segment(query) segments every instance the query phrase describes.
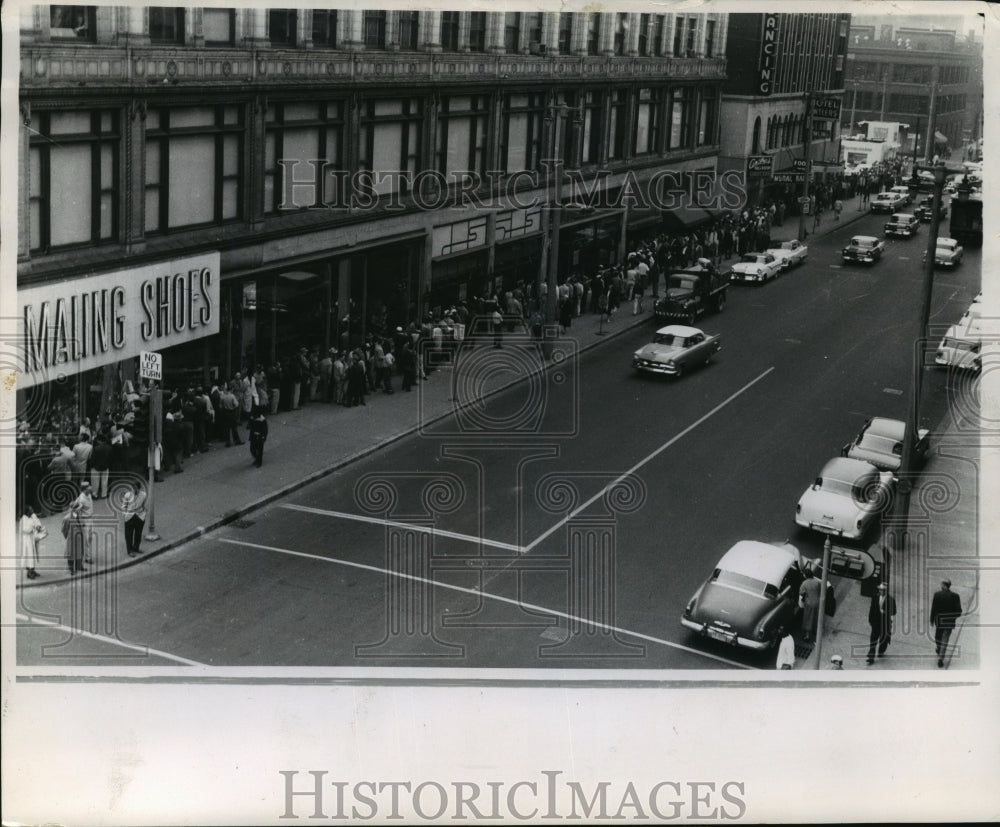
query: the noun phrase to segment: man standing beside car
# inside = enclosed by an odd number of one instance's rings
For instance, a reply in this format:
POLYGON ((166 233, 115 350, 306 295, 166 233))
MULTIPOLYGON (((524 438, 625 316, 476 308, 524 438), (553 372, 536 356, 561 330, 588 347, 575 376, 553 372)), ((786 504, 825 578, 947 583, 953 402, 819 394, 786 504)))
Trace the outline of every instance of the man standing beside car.
POLYGON ((871 631, 870 638, 870 645, 867 658, 867 664, 871 665, 874 661, 877 647, 878 656, 882 657, 891 641, 891 636, 893 628, 893 619, 896 613, 896 606, 894 598, 888 594, 887 583, 880 583, 876 593, 872 598, 870 605, 868 618, 871 631))

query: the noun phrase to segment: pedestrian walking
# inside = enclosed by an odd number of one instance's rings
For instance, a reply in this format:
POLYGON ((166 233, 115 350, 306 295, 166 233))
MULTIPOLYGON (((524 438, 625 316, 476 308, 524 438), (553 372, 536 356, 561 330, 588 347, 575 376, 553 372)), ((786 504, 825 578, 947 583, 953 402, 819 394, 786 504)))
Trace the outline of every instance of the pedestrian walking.
POLYGON ((842 201, 839 198, 834 201, 834 206, 835 220, 839 220, 843 207, 842 201))
POLYGON ((39 557, 39 542, 47 536, 47 532, 36 513, 32 505, 25 505, 19 522, 21 559, 28 579, 35 579, 39 576, 37 572, 39 557))
POLYGON ((494 310, 492 313, 491 319, 493 331, 493 348, 502 348, 503 336, 503 318, 499 310, 494 310))
POLYGON ((794 668, 795 662, 795 645, 794 636, 789 632, 784 629, 779 629, 778 636, 780 640, 776 662, 776 669, 781 670, 790 670, 794 668))
POLYGON ((963 612, 960 596, 956 593, 951 591, 951 579, 943 579, 941 583, 941 588, 933 595, 930 616, 930 624, 935 627, 935 646, 938 659, 937 664, 939 668, 943 667, 949 641, 957 619, 963 612))
POLYGON ((820 580, 815 577, 810 565, 806 564, 804 568, 805 578, 799 586, 799 605, 802 615, 802 640, 809 643, 816 633, 821 587, 820 580))
POLYGON ((69 511, 63 522, 69 525, 63 530, 67 540, 65 553, 70 573, 85 572, 83 562, 93 563, 91 554, 93 526, 93 502, 90 491, 90 482, 83 481, 80 493, 70 506, 69 511))
POLYGON ((112 455, 112 447, 105 434, 99 434, 93 446, 90 461, 90 480, 94 499, 107 498, 108 493, 112 455))
POLYGON ((334 396, 333 401, 339 405, 344 405, 346 396, 348 363, 345 354, 337 352, 333 362, 332 371, 334 390, 334 396))
POLYGON ((869 608, 868 619, 871 631, 867 662, 870 666, 874 662, 877 648, 878 657, 882 657, 891 641, 891 636, 893 629, 893 619, 896 613, 896 604, 894 598, 888 594, 888 586, 884 583, 880 583, 875 594, 872 598, 869 608))
POLYGON ((242 443, 238 430, 238 418, 239 402, 233 392, 228 388, 223 388, 220 393, 219 400, 219 415, 226 446, 229 447, 234 443, 238 445, 242 443))
POLYGON ((643 303, 642 303, 644 288, 641 278, 637 278, 633 284, 632 289, 632 296, 633 308, 632 315, 634 316, 643 312, 643 303))
POLYGON ((125 492, 123 496, 122 507, 122 515, 124 522, 124 530, 127 553, 129 557, 134 557, 140 554, 140 547, 147 513, 146 508, 147 495, 144 489, 137 484, 135 487, 125 492))
POLYGON ((254 411, 250 421, 249 432, 249 436, 250 450, 253 457, 255 466, 259 468, 262 466, 264 447, 268 434, 268 424, 265 417, 263 408, 258 406, 254 411))

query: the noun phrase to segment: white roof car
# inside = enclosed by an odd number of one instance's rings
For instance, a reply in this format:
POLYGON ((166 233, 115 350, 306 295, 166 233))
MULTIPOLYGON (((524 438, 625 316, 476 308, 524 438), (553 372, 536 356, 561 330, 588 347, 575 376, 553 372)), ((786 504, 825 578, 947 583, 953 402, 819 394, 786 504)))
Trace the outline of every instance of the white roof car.
POLYGON ((808 254, 808 247, 800 242, 796 239, 786 241, 776 242, 776 246, 768 248, 765 252, 771 255, 782 263, 784 269, 788 270, 791 266, 801 264, 806 261, 808 254))
MULTIPOLYGON (((855 439, 841 450, 843 456, 868 462, 883 471, 897 472, 900 466, 905 427, 905 423, 898 420, 881 417, 873 417, 867 421, 855 439)), ((915 464, 921 463, 925 457, 929 447, 928 429, 919 429, 915 436, 913 457, 915 464)))
POLYGON ((961 263, 964 255, 964 249, 956 239, 950 238, 938 237, 936 240, 934 259, 935 264, 947 267, 954 267, 961 263))
POLYGON ((895 476, 890 472, 881 472, 869 462, 850 458, 838 457, 827 462, 820 474, 802 495, 796 508, 795 520, 798 525, 849 539, 858 539, 863 536, 879 514, 891 503, 895 476))

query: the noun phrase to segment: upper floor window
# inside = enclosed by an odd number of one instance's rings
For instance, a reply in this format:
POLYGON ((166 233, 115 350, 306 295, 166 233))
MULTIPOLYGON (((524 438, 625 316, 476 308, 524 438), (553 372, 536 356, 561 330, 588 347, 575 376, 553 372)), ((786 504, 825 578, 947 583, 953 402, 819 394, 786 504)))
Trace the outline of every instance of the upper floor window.
POLYGON ((651 37, 652 43, 651 52, 653 56, 662 56, 663 52, 663 41, 665 25, 665 20, 666 16, 662 14, 654 15, 653 24, 653 29, 651 37))
POLYGON ((399 45, 402 50, 416 50, 418 45, 419 29, 419 12, 413 11, 400 11, 398 20, 399 26, 399 45))
POLYGON ((95 42, 95 29, 96 7, 90 6, 57 5, 49 7, 50 23, 50 36, 54 39, 68 39, 95 42))
POLYGON ((209 46, 232 46, 235 42, 235 11, 232 9, 205 7, 203 11, 202 27, 205 44, 209 46))
POLYGON ((616 24, 615 28, 613 50, 615 55, 621 56, 625 54, 625 47, 628 29, 628 13, 616 13, 616 24))
POLYGON ((589 13, 587 16, 587 51, 588 55, 598 55, 600 42, 600 13, 589 13))
POLYGON ((705 37, 705 57, 710 58, 714 56, 715 42, 716 20, 706 20, 705 37))
POLYGON ((269 40, 272 45, 296 46, 297 11, 289 9, 269 10, 269 40))
POLYGON ((634 152, 638 155, 658 152, 660 148, 660 128, 662 112, 662 94, 660 89, 656 88, 639 88, 635 117, 634 134, 634 152))
POLYGON ((453 51, 457 51, 459 47, 459 26, 460 12, 442 12, 441 17, 441 44, 443 49, 453 51))
POLYGON ((469 47, 471 51, 480 52, 485 51, 486 45, 486 12, 469 12, 469 47))
POLYGON ((423 102, 421 98, 368 100, 363 106, 361 114, 360 142, 358 150, 358 161, 360 169, 373 173, 372 190, 381 195, 394 192, 407 193, 413 176, 421 169, 423 113, 423 102))
POLYGON ((31 113, 28 166, 29 200, 29 246, 32 251, 46 252, 53 248, 77 244, 95 244, 116 239, 119 192, 119 154, 120 142, 119 119, 117 110, 65 111, 31 113))
POLYGON ((583 115, 581 141, 581 163, 586 164, 598 163, 600 159, 600 153, 603 136, 603 99, 598 92, 588 91, 583 94, 583 115))
POLYGON ((367 10, 364 12, 363 25, 363 35, 365 48, 384 49, 386 44, 386 11, 375 11, 367 10))
POLYGON ((558 49, 561 54, 566 55, 571 53, 572 47, 572 35, 573 13, 561 12, 558 19, 558 49))
POLYGON ((535 93, 505 94, 503 105, 501 137, 501 154, 506 170, 510 173, 522 170, 535 170, 540 168, 542 127, 545 111, 544 95, 535 93))
POLYGON ((640 14, 640 21, 637 48, 639 56, 647 56, 649 53, 649 34, 651 15, 647 14, 640 14))
POLYGON ((510 54, 519 52, 519 40, 521 21, 521 12, 506 12, 504 19, 504 45, 506 53, 510 54))
POLYGON ((332 48, 336 48, 338 37, 338 19, 336 10, 326 10, 314 9, 312 20, 312 41, 315 46, 324 46, 332 48))
POLYGON ((269 213, 316 206, 318 201, 327 206, 339 206, 343 197, 342 186, 345 175, 343 168, 343 104, 337 101, 315 102, 286 101, 269 105, 266 115, 264 178, 264 210, 269 213))
POLYGON ((687 27, 685 44, 686 54, 687 57, 696 57, 696 39, 698 20, 696 17, 689 17, 687 23, 687 27))
POLYGON ((159 7, 151 6, 149 10, 149 32, 150 40, 154 43, 175 43, 180 44, 184 42, 184 10, 176 7, 159 7))
POLYGON ((527 15, 527 28, 529 45, 532 43, 542 44, 543 20, 543 16, 541 12, 528 12, 527 15))
POLYGON ((441 102, 437 135, 437 170, 447 176, 450 182, 456 180, 456 174, 467 172, 483 174, 485 169, 485 159, 488 124, 489 102, 485 96, 444 96, 441 102))

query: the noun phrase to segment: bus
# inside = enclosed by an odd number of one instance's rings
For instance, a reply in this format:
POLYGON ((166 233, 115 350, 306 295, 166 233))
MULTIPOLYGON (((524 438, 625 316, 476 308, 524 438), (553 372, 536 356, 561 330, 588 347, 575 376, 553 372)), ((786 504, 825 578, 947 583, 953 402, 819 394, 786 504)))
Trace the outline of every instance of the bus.
POLYGON ((973 192, 965 199, 958 197, 952 197, 950 205, 951 217, 949 235, 965 246, 981 246, 983 238, 983 228, 982 209, 983 205, 981 192, 973 192))

